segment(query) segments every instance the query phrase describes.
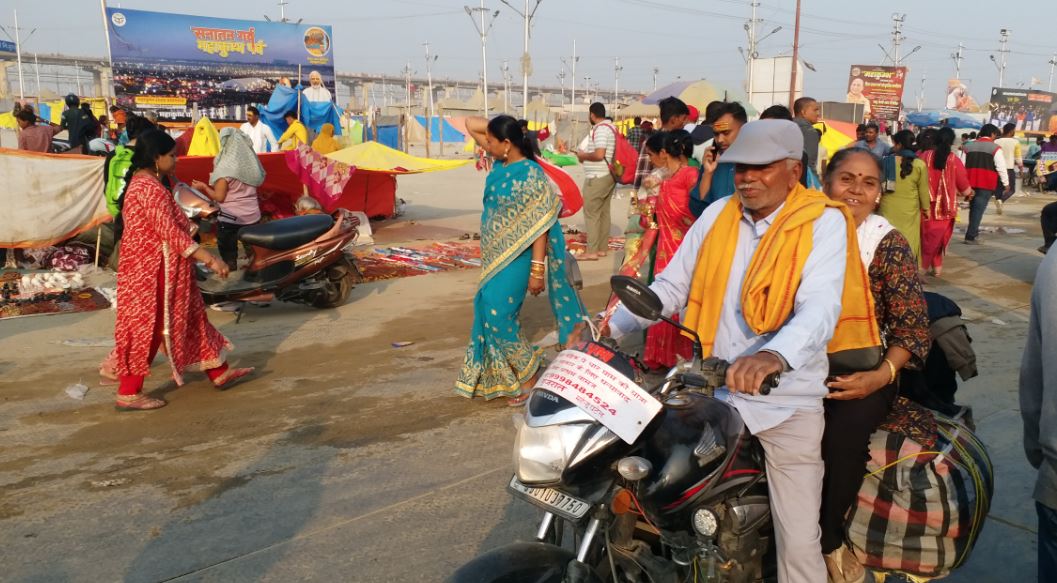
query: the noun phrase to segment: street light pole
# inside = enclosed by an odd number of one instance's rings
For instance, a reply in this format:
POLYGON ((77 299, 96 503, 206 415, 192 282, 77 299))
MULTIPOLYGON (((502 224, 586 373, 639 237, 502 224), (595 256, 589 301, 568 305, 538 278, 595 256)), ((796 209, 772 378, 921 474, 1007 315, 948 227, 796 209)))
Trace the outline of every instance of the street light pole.
POLYGON ((539 6, 542 0, 535 0, 535 4, 531 9, 529 8, 530 0, 524 0, 524 9, 520 10, 512 5, 508 0, 499 0, 523 18, 523 54, 521 60, 523 79, 523 110, 522 115, 527 117, 528 97, 528 79, 532 72, 532 66, 530 52, 530 44, 531 26, 535 13, 539 6))
POLYGON ((615 63, 614 68, 615 74, 614 95, 613 106, 615 110, 619 101, 619 88, 620 72, 624 69, 620 64, 619 57, 615 57, 615 63))
POLYGON ((25 101, 24 90, 24 86, 22 66, 21 47, 21 30, 19 24, 17 13, 17 9, 14 9, 14 16, 15 39, 16 51, 16 56, 18 71, 20 101, 25 101))
POLYGON ((1055 53, 1051 59, 1047 62, 1050 64, 1050 69, 1048 87, 1048 91, 1052 92, 1055 66, 1057 66, 1057 53, 1055 53))
POLYGON ((487 37, 499 13, 498 9, 492 14, 490 22, 486 23, 487 8, 485 6, 485 0, 481 0, 480 7, 475 8, 465 7, 466 12, 470 17, 479 33, 481 39, 482 51, 482 80, 483 102, 482 111, 484 117, 488 118, 488 97, 487 74, 487 55, 486 51, 487 37), (479 24, 474 18, 474 13, 478 13, 480 20, 479 24))
POLYGON ((952 57, 954 59, 956 68, 956 79, 960 80, 960 71, 961 63, 963 59, 964 43, 959 42, 958 49, 957 53, 953 54, 952 57))
POLYGON ((796 98, 796 86, 798 70, 799 48, 800 18, 801 20, 801 0, 797 0, 796 9, 793 49, 792 56, 789 95, 789 109, 792 110, 794 106, 794 102, 796 98))
POLYGON ((658 67, 654 67, 653 70, 653 90, 656 91, 658 87, 657 84, 659 69, 658 67))

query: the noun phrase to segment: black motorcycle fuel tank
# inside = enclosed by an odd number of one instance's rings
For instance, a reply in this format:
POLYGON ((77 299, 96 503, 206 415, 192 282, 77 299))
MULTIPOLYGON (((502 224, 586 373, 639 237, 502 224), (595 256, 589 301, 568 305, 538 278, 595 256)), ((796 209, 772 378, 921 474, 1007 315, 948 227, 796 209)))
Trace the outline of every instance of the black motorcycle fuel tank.
POLYGON ((647 438, 638 453, 652 464, 652 471, 638 486, 639 500, 650 519, 661 529, 686 529, 690 524, 692 510, 700 503, 733 486, 760 477, 762 457, 758 444, 747 431, 737 411, 730 405, 698 393, 681 393, 667 398, 660 422, 647 438))

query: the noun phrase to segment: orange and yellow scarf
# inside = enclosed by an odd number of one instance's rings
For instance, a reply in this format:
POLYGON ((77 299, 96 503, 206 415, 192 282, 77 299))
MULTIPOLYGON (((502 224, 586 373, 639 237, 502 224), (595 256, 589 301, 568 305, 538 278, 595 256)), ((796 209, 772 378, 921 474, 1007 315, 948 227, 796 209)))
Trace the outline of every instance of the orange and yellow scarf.
MULTIPOLYGON (((827 348, 828 353, 881 345, 867 270, 860 258, 855 222, 845 205, 831 200, 821 192, 807 189, 798 184, 787 200, 755 251, 745 276, 740 297, 745 321, 757 335, 776 332, 791 316, 803 269, 813 246, 813 224, 827 208, 838 208, 845 216, 847 227, 847 264, 842 296, 842 308, 835 332, 827 348)), ((706 355, 713 349, 730 272, 738 240, 739 224, 744 213, 739 196, 731 196, 702 244, 689 295, 685 324, 698 332, 706 355)))

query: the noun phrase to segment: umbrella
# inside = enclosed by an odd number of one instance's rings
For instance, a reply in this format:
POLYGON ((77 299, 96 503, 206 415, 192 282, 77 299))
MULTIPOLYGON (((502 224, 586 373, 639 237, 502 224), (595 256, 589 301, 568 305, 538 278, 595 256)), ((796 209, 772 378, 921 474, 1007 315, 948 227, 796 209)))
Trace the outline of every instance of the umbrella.
POLYGON ((838 150, 845 147, 856 139, 856 124, 846 122, 829 120, 815 124, 815 127, 823 131, 823 133, 820 143, 827 151, 831 156, 838 150))
POLYGON ((922 127, 929 126, 941 126, 946 119, 946 125, 951 128, 979 130, 984 123, 971 115, 960 112, 948 110, 933 110, 931 111, 911 112, 907 114, 906 118, 909 123, 922 127))
POLYGON ((468 164, 472 160, 440 160, 416 157, 388 147, 376 142, 370 141, 339 150, 326 155, 327 158, 364 170, 394 174, 413 174, 449 170, 468 164))
POLYGON ((695 107, 703 114, 708 104, 713 101, 739 101, 745 108, 750 118, 758 114, 741 92, 732 91, 705 80, 697 81, 681 81, 670 84, 651 93, 638 102, 632 104, 618 112, 624 116, 638 116, 655 117, 659 115, 659 109, 658 104, 662 99, 673 96, 679 98, 687 104, 695 107))

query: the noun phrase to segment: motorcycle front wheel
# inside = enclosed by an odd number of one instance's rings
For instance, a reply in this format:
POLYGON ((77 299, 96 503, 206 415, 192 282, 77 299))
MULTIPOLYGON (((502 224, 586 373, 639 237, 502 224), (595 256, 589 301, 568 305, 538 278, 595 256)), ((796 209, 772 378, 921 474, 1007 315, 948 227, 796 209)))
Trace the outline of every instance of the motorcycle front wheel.
POLYGON ((460 568, 448 579, 447 583, 563 583, 567 581, 574 581, 586 583, 603 583, 602 579, 588 568, 578 563, 570 569, 570 563, 576 559, 572 551, 548 544, 536 542, 519 542, 495 549, 479 556, 460 568))

